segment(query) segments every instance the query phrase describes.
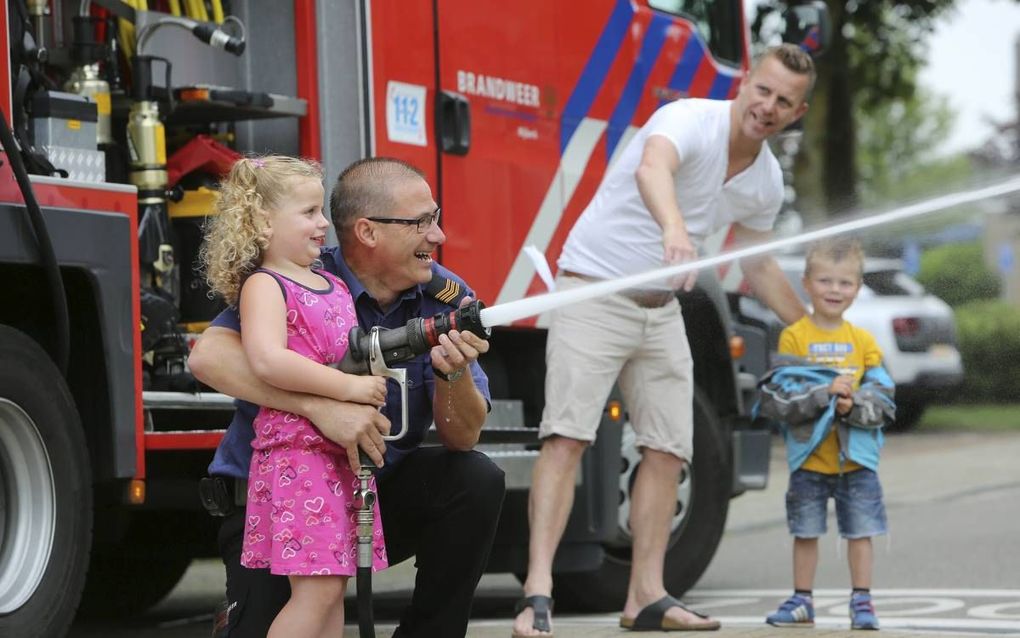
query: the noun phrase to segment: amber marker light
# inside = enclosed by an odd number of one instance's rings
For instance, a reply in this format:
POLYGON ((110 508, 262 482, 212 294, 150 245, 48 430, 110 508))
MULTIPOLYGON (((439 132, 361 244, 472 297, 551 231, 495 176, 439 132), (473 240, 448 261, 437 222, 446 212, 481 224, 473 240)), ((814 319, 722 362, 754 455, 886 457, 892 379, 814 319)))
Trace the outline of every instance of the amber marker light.
POLYGON ((729 338, 729 349, 731 357, 734 360, 740 359, 746 352, 746 345, 744 339, 740 336, 734 335, 729 338))
POLYGON ((210 93, 208 89, 198 88, 193 88, 180 91, 178 99, 182 101, 210 101, 210 93))
POLYGON ((613 400, 608 402, 607 407, 607 412, 610 419, 614 421, 618 421, 621 420, 623 412, 622 405, 619 401, 613 400))
POLYGON ((138 479, 132 479, 128 486, 128 502, 133 505, 140 505, 145 503, 145 484, 144 480, 138 479))

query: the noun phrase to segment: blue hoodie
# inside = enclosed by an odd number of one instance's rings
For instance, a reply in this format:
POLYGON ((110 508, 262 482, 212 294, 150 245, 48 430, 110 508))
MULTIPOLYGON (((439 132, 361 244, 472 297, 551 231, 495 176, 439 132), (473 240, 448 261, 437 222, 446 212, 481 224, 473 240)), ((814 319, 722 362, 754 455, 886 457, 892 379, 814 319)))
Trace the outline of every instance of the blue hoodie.
POLYGON ((868 368, 865 372, 859 388, 853 395, 853 406, 850 413, 844 416, 837 416, 835 410, 837 396, 829 394, 828 389, 832 382, 840 373, 837 369, 804 363, 802 359, 784 357, 777 367, 768 372, 759 383, 760 397, 751 414, 776 420, 785 439, 788 463, 791 473, 799 468, 824 439, 835 420, 840 447, 840 467, 848 459, 877 472, 880 450, 884 442, 882 427, 889 425, 895 420, 894 384, 887 371, 881 366, 868 368))

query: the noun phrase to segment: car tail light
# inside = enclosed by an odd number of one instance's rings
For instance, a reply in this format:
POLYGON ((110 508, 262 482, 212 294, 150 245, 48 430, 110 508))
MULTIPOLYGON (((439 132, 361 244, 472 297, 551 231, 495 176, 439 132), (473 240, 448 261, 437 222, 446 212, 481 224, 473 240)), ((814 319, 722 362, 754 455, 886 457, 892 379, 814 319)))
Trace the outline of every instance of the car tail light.
POLYGON ((920 320, 915 317, 897 317, 892 320, 894 334, 898 337, 912 337, 918 334, 920 327, 920 320))

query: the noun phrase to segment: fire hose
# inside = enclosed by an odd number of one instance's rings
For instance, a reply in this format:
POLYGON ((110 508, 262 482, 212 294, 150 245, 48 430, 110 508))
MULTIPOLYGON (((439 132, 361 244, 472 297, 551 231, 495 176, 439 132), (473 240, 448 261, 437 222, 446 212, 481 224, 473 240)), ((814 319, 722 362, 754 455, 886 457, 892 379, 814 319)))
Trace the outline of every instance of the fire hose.
MULTIPOLYGON (((384 441, 399 441, 408 431, 408 421, 406 370, 402 368, 391 368, 390 364, 408 361, 439 344, 439 336, 453 330, 468 331, 487 339, 491 331, 480 323, 483 303, 475 301, 447 314, 437 314, 430 318, 416 318, 408 321, 403 328, 383 329, 377 326, 366 331, 359 327, 353 328, 349 335, 349 349, 337 366, 341 371, 352 374, 370 374, 392 379, 398 383, 401 395, 401 428, 397 433, 383 436, 384 441)), ((357 474, 359 487, 355 494, 357 545, 357 565, 356 576, 359 635, 363 638, 375 638, 371 582, 373 555, 374 508, 377 497, 371 486, 371 480, 377 468, 363 450, 359 450, 360 468, 357 474)))

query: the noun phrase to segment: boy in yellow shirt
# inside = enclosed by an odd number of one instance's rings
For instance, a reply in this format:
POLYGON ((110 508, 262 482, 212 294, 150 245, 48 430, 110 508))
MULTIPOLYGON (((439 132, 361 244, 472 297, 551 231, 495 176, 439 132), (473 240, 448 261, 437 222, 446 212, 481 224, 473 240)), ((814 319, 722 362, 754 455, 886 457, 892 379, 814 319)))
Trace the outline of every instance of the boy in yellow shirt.
POLYGON ((877 469, 883 438, 881 428, 894 420, 893 382, 882 366, 882 354, 872 334, 845 321, 842 316, 860 291, 864 256, 859 244, 853 239, 831 239, 812 246, 807 256, 803 283, 812 304, 812 313, 786 328, 780 336, 778 365, 760 382, 759 414, 779 421, 784 436, 791 475, 786 500, 788 526, 794 538, 794 594, 765 620, 770 625, 786 627, 814 627, 812 588, 818 557, 818 538, 825 533, 828 498, 835 499, 839 534, 848 540, 848 559, 853 589, 849 608, 852 629, 879 629, 870 593, 873 557, 871 537, 887 532, 885 509, 877 469))

